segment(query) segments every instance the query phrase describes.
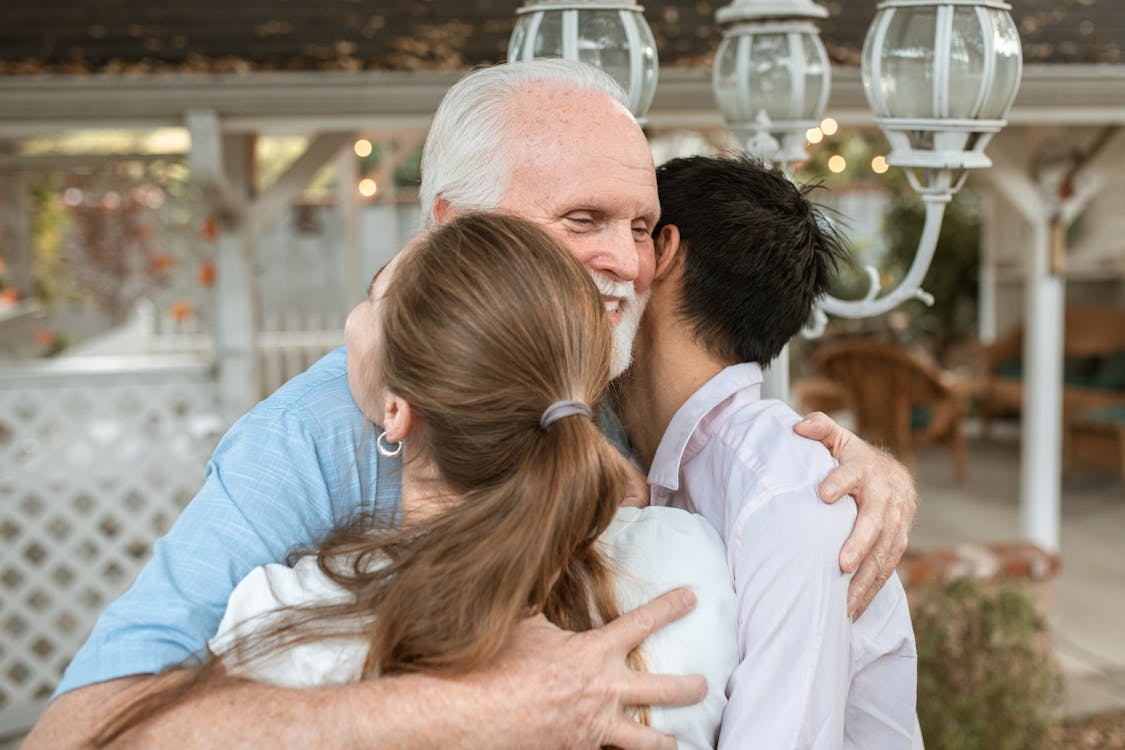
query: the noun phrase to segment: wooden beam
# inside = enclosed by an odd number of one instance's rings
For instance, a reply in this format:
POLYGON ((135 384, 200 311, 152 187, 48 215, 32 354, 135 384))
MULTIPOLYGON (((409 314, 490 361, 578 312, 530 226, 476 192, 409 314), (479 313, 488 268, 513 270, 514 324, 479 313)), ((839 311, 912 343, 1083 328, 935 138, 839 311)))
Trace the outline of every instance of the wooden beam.
POLYGON ((250 208, 246 227, 251 239, 256 240, 307 185, 317 171, 337 155, 343 147, 356 138, 355 133, 335 132, 318 134, 307 146, 305 150, 278 179, 259 195, 250 208))
POLYGON ((188 154, 180 152, 168 153, 131 153, 109 154, 80 153, 48 154, 0 155, 0 170, 11 171, 44 171, 52 169, 69 169, 95 167, 131 162, 147 163, 158 162, 182 162, 187 160, 188 154))
MULTIPOLYGON (((194 110, 216 111, 227 132, 307 133, 372 128, 426 128, 443 94, 465 71, 316 71, 286 72, 274 71, 245 74, 186 75, 156 74, 134 76, 88 75, 0 76, 0 135, 22 138, 75 129, 182 126, 184 111, 194 110)), ((1061 65, 1025 65, 1019 93, 1008 118, 1010 124, 1048 122, 1077 125, 1125 123, 1125 65, 1061 65)), ((656 129, 694 126, 723 127, 710 86, 711 69, 701 68, 662 68, 649 124, 656 129)), ((864 96, 858 67, 835 66, 828 113, 845 126, 870 124, 873 118, 864 96)))
POLYGON ((1045 217, 1049 210, 1045 203, 1039 186, 1029 173, 1029 165, 1027 151, 1018 147, 1013 137, 993 140, 989 147, 988 154, 994 165, 990 168, 978 170, 976 176, 992 186, 996 192, 1004 196, 1030 225, 1034 225, 1045 217))
POLYGON ((220 220, 230 224, 243 211, 244 203, 243 196, 232 187, 226 171, 223 147, 223 134, 219 118, 213 110, 191 110, 185 113, 185 123, 191 137, 191 146, 188 158, 192 181, 201 187, 208 205, 220 220))

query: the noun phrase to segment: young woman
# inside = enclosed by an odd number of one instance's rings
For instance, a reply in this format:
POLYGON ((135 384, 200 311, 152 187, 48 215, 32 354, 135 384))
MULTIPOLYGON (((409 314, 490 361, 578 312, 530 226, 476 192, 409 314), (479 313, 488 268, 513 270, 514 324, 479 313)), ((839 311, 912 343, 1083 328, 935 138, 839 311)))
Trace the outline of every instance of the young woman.
POLYGON ((709 694, 697 707, 638 709, 637 718, 678 737, 681 747, 713 747, 725 701, 725 683, 737 661, 734 598, 719 537, 704 519, 672 508, 617 508, 625 493, 625 466, 598 426, 597 410, 609 380, 611 332, 604 302, 582 265, 542 230, 521 219, 479 213, 460 217, 431 232, 394 260, 376 277, 365 314, 348 323, 362 326, 369 355, 351 386, 367 415, 381 414, 377 448, 387 456, 403 451, 402 500, 399 518, 366 517, 335 531, 315 549, 293 556, 291 567, 273 564, 252 571, 233 592, 226 615, 203 665, 182 671, 164 691, 141 697, 108 724, 98 739, 107 742, 223 673, 288 686, 349 682, 404 672, 463 674, 496 658, 521 619, 540 613, 559 626, 576 632, 594 627, 672 587, 691 586, 699 599, 694 612, 652 636, 631 658, 632 667, 661 673, 704 674, 709 694))

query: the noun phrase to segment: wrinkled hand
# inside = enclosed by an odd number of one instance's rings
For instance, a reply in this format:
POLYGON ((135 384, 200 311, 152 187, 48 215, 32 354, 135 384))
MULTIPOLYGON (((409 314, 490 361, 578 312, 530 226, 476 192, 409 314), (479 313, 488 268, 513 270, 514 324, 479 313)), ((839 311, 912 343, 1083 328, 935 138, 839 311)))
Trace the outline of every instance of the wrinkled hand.
MULTIPOLYGON (((595 748, 610 745, 630 750, 675 750, 676 739, 640 724, 626 713, 626 707, 640 705, 682 706, 697 703, 706 695, 706 682, 702 676, 660 675, 633 671, 626 664, 626 655, 654 631, 688 613, 696 603, 692 592, 678 588, 600 628, 577 634, 561 630, 540 615, 525 620, 517 629, 511 648, 486 672, 503 675, 511 687, 505 697, 507 710, 535 725, 524 738, 523 747, 595 748)), ((478 673, 479 679, 490 680, 490 675, 478 673)))
POLYGON ((854 529, 841 550, 840 565, 844 572, 856 571, 849 588, 847 613, 854 618, 860 616, 894 571, 907 547, 910 527, 917 510, 917 494, 913 479, 905 467, 886 452, 873 447, 823 413, 816 412, 809 415, 793 428, 799 435, 819 441, 828 448, 840 465, 824 479, 819 488, 820 497, 828 504, 850 493, 856 501, 858 514, 854 529))

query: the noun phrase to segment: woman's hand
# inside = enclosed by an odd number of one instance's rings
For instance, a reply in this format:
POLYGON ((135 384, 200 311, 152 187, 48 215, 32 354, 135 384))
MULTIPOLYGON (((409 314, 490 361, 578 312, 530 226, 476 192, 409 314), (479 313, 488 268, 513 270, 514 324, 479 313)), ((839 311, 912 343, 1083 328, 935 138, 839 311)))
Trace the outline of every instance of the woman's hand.
POLYGON ((822 500, 830 504, 851 493, 858 507, 858 516, 853 530, 840 552, 840 567, 845 572, 855 571, 848 593, 848 613, 853 619, 860 616, 894 571, 907 547, 910 527, 917 510, 917 494, 913 478, 904 466, 887 453, 868 444, 823 413, 813 412, 793 428, 799 435, 819 441, 828 448, 840 465, 821 482, 819 493, 822 500))

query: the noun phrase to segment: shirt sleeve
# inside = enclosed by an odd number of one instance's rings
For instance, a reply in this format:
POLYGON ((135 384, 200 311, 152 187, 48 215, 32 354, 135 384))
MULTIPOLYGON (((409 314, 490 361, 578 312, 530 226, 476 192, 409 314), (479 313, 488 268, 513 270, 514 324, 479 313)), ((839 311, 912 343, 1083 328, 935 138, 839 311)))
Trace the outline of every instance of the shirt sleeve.
POLYGON ((836 554, 854 524, 855 506, 849 499, 830 506, 819 501, 812 484, 748 502, 733 520, 727 538, 729 563, 737 595, 739 663, 728 685, 729 704, 722 723, 719 748, 762 747, 776 750, 801 749, 832 750, 843 747, 845 714, 850 675, 850 623, 846 615, 846 596, 850 577, 839 572, 836 554))
POLYGON ((251 659, 240 659, 235 645, 241 637, 253 638, 253 634, 268 626, 288 608, 343 603, 350 595, 322 573, 314 556, 305 556, 292 568, 277 563, 255 568, 234 588, 216 634, 209 642, 210 649, 222 658, 228 674, 284 687, 305 687, 358 682, 368 647, 357 637, 338 637, 307 641, 257 654, 251 659))
POLYGON ((69 666, 54 695, 90 684, 133 674, 152 673, 197 656, 218 625, 234 585, 256 566, 281 560, 296 546, 312 543, 335 524, 333 504, 345 483, 328 451, 352 452, 351 463, 356 463, 355 441, 342 434, 317 435, 315 419, 291 408, 270 407, 268 400, 240 419, 222 439, 207 467, 204 485, 166 535, 155 543, 152 560, 143 568, 133 587, 104 610, 88 639, 69 666))

